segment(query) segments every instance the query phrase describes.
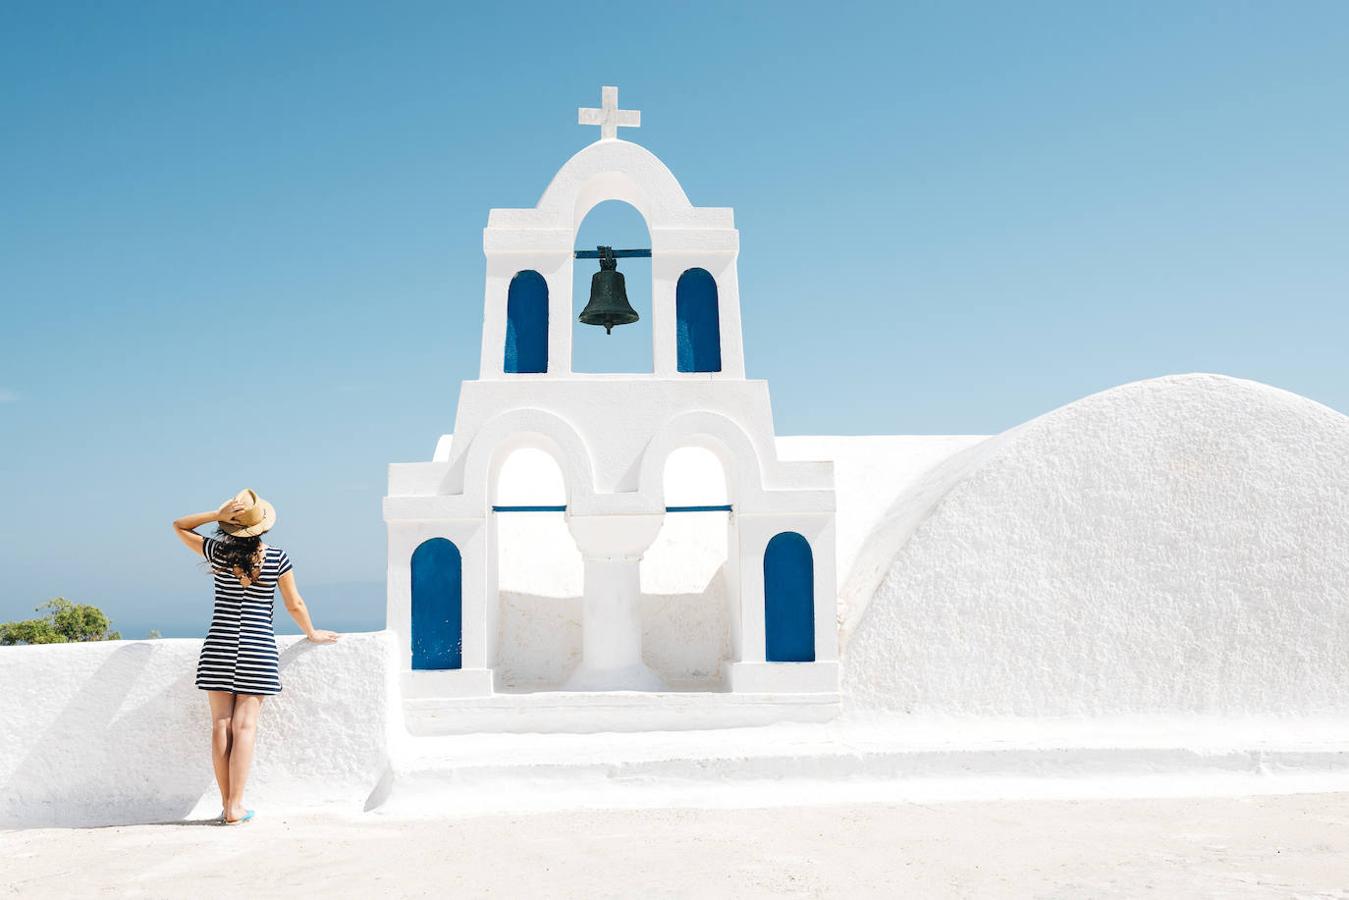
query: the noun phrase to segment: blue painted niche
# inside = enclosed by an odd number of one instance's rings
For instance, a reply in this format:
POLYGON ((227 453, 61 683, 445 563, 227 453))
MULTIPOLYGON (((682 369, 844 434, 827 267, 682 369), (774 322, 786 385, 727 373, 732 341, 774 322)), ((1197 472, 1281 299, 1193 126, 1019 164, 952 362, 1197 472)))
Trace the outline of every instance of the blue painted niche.
POLYGON ((548 361, 548 289, 545 279, 536 271, 527 270, 516 273, 509 286, 507 309, 507 323, 503 370, 508 373, 546 373, 548 361))
POLYGON ((797 532, 781 532, 768 542, 764 557, 765 631, 766 660, 788 662, 815 661, 813 579, 813 555, 808 540, 797 532))
POLYGON ((721 372, 721 357, 717 287, 714 277, 704 269, 693 268, 684 272, 678 280, 676 294, 677 340, 677 369, 681 372, 721 372))
POLYGON ((412 669, 462 669, 462 560, 460 551, 454 543, 444 538, 434 538, 421 543, 414 552, 411 559, 412 611, 412 669))

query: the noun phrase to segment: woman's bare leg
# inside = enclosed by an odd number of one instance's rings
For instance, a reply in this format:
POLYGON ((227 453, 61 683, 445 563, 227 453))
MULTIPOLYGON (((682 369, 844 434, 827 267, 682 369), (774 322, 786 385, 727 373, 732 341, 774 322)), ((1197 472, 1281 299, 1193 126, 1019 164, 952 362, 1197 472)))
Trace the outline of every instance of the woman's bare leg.
POLYGON ((222 814, 228 803, 230 779, 229 765, 232 737, 231 725, 235 702, 234 694, 226 691, 207 691, 212 723, 211 743, 212 751, 212 762, 222 801, 222 814))
POLYGON ((232 821, 241 818, 245 813, 243 795, 253 755, 258 716, 263 697, 259 695, 239 694, 235 697, 234 710, 231 721, 232 745, 229 757, 229 792, 225 810, 226 819, 232 821))

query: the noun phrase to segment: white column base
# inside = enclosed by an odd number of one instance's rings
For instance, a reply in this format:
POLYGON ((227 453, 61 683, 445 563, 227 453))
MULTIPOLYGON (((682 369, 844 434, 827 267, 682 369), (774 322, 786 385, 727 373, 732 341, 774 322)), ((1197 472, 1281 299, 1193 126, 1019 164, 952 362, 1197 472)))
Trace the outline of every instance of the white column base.
POLYGON ((825 662, 744 662, 724 663, 722 669, 724 683, 730 691, 738 693, 837 693, 839 689, 839 663, 835 661, 825 662))
POLYGON ((485 697, 494 695, 494 685, 493 670, 484 668, 435 670, 412 670, 403 672, 400 678, 403 698, 485 697))
POLYGON ((565 691, 619 691, 624 690, 653 692, 667 690, 663 681, 656 673, 643 663, 617 668, 602 669, 589 667, 582 661, 560 688, 565 691))

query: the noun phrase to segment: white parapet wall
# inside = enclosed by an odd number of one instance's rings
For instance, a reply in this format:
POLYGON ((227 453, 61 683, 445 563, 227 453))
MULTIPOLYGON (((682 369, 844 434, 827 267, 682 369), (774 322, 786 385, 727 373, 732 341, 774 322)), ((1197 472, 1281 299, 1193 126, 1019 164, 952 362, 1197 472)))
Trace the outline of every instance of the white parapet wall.
MULTIPOLYGON (((220 805, 210 759, 210 721, 206 694, 193 685, 200 639, 158 639, 0 648, 0 827, 119 824, 214 817, 220 805)), ((278 636, 283 692, 263 702, 247 802, 260 808, 331 806, 362 810, 388 777, 391 739, 402 731, 400 706, 396 700, 391 636, 383 632, 346 634, 334 645, 317 645, 298 637, 278 636)))

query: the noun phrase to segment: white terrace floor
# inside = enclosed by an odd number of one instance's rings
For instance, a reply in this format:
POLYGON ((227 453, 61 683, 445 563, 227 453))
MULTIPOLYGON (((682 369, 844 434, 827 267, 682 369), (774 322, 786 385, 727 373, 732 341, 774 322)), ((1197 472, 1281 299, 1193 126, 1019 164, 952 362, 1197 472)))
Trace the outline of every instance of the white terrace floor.
POLYGON ((298 809, 259 802, 257 821, 231 828, 211 824, 219 804, 209 795, 186 822, 0 831, 0 897, 342 896, 659 897, 845 896, 846 897, 1349 897, 1349 735, 1343 722, 1269 719, 945 720, 876 717, 746 728, 657 732, 451 735, 407 738, 397 751, 394 772, 365 812, 352 808, 298 809))
POLYGON ((1303 795, 1239 798, 1092 800, 824 806, 784 809, 694 809, 605 810, 411 820, 358 814, 290 815, 262 809, 256 822, 233 828, 172 824, 0 832, 0 895, 30 898, 138 897, 564 897, 569 898, 684 897, 1165 897, 1349 898, 1349 794, 1303 795))

